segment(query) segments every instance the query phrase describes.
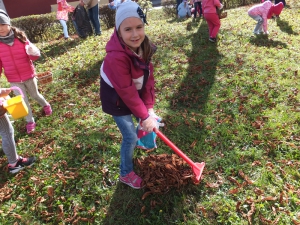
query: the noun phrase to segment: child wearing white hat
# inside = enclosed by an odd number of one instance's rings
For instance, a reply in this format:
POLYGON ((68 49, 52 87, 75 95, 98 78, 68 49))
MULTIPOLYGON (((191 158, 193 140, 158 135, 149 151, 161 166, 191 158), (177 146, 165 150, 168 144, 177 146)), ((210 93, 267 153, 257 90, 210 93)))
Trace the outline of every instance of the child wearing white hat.
POLYGON ((143 188, 142 178, 137 175, 134 171, 133 164, 133 153, 138 139, 136 131, 136 126, 133 119, 138 118, 144 130, 150 133, 158 125, 156 120, 157 116, 153 109, 155 102, 153 67, 151 60, 152 56, 155 52, 156 48, 150 41, 145 33, 146 16, 136 2, 128 1, 119 5, 116 14, 115 21, 116 23, 114 32, 106 46, 106 55, 100 69, 101 80, 100 85, 100 95, 102 106, 102 110, 106 113, 111 115, 116 123, 122 135, 122 140, 120 152, 121 157, 120 161, 120 173, 119 180, 133 188, 138 189, 143 188))

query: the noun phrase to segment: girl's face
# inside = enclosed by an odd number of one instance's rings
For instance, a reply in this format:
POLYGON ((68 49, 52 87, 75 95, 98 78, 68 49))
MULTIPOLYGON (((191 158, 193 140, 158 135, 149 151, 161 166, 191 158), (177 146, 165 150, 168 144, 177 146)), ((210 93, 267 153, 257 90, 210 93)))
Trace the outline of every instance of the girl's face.
POLYGON ((125 19, 121 24, 119 28, 119 34, 127 46, 137 53, 137 51, 141 44, 144 40, 145 38, 144 25, 141 19, 135 17, 132 17, 125 19))
POLYGON ((3 37, 7 36, 9 33, 11 29, 10 25, 6 24, 0 24, 0 36, 3 37))

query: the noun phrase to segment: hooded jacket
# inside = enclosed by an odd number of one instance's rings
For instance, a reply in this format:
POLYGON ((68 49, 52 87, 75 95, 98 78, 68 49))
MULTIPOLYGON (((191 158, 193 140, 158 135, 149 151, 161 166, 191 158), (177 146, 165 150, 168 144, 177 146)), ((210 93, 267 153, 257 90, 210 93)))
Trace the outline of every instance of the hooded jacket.
POLYGON ((100 86, 100 96, 103 111, 111 115, 119 116, 132 114, 139 118, 144 119, 148 117, 148 109, 153 107, 155 100, 154 85, 153 66, 151 62, 146 62, 126 46, 123 41, 119 39, 116 29, 107 44, 106 49, 107 54, 100 68, 101 79, 100 86))
POLYGON ((28 40, 26 43, 22 43, 19 39, 15 38, 12 46, 10 46, 1 42, 0 43, 0 65, 1 71, 2 73, 2 68, 4 68, 4 73, 9 83, 16 82, 23 82, 32 78, 36 75, 35 70, 32 60, 35 60, 39 58, 39 56, 31 56, 26 53, 25 46, 30 44, 28 40))
POLYGON ((269 12, 273 5, 271 2, 272 1, 265 1, 264 3, 252 6, 248 11, 248 15, 255 16, 261 16, 263 20, 263 29, 265 33, 268 29, 267 28, 267 19, 269 19, 272 17, 269 14, 269 12))

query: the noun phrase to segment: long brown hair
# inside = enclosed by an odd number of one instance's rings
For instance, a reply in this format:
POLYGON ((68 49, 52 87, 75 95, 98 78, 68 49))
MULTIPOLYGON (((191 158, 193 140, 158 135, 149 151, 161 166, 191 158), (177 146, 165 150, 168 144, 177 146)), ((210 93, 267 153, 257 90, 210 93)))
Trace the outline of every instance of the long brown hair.
POLYGON ((13 30, 15 38, 17 38, 23 43, 25 43, 27 41, 27 37, 24 31, 23 31, 16 27, 11 26, 12 31, 13 30))
MULTIPOLYGON (((145 62, 148 63, 150 62, 151 58, 155 51, 155 49, 149 39, 147 35, 145 35, 145 37, 142 43, 141 42, 141 46, 143 53, 142 57, 145 62)), ((122 43, 126 45, 121 36, 120 31, 120 27, 117 31, 118 36, 120 41, 122 41, 122 43)))
POLYGON ((152 44, 147 35, 146 34, 144 40, 141 44, 141 47, 143 51, 143 53, 142 57, 145 61, 146 62, 148 63, 151 59, 151 58, 155 51, 152 44))

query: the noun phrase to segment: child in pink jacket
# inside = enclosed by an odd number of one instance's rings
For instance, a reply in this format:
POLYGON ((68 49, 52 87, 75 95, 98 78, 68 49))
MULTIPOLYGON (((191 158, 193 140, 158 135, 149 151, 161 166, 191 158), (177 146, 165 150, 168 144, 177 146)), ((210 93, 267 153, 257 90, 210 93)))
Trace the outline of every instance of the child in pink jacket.
POLYGON ((271 17, 274 16, 279 16, 284 6, 282 2, 279 3, 275 5, 270 1, 266 1, 262 3, 251 7, 248 11, 248 15, 252 18, 257 21, 257 23, 254 29, 253 33, 256 35, 260 34, 261 33, 268 34, 268 28, 267 19, 273 18, 271 17))
POLYGON ((209 29, 209 41, 212 42, 216 42, 216 38, 219 31, 221 25, 219 17, 217 13, 217 9, 215 8, 222 9, 223 7, 219 0, 202 0, 202 7, 203 15, 207 22, 209 29))
MULTIPOLYGON (((28 115, 26 116, 27 126, 26 124, 27 133, 30 133, 35 130, 36 124, 33 117, 31 108, 28 100, 27 93, 42 106, 46 116, 52 115, 52 110, 50 105, 40 93, 39 93, 37 85, 37 79, 35 78, 36 72, 32 60, 38 59, 40 55, 39 49, 34 45, 28 41, 24 32, 19 30, 19 29, 10 25, 10 19, 7 13, 0 9, 0 75, 3 67, 6 77, 11 86, 19 87, 22 91, 24 96, 24 100, 28 108, 28 115)), ((18 90, 14 90, 15 94, 18 95, 20 94, 18 90)))

